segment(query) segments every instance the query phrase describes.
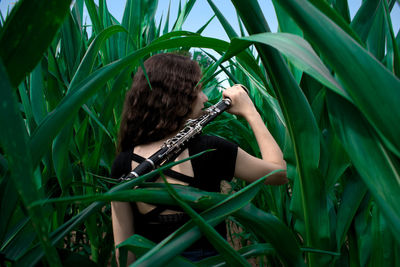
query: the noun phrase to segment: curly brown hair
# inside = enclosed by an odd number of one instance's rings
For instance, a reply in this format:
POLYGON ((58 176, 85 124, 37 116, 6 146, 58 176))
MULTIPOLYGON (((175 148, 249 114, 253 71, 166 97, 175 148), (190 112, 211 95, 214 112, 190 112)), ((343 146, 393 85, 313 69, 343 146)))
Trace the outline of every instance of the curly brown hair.
POLYGON ((129 149, 133 149, 134 146, 159 140, 174 133, 182 128, 192 111, 192 106, 201 88, 199 82, 201 78, 201 70, 197 62, 190 59, 189 57, 172 53, 166 53, 162 54, 157 54, 151 57, 144 62, 145 73, 140 67, 134 76, 131 88, 126 94, 124 105, 121 117, 121 121, 118 139, 118 152, 125 151, 129 149))

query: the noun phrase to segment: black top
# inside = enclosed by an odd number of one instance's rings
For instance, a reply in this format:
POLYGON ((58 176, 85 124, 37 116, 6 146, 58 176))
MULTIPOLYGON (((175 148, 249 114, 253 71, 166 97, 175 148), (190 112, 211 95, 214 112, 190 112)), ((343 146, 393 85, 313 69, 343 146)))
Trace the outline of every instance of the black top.
MULTIPOLYGON (((222 138, 214 136, 202 135, 191 140, 188 145, 189 157, 209 149, 214 150, 203 154, 191 160, 191 162, 194 174, 194 178, 185 175, 171 170, 164 173, 173 178, 186 182, 191 186, 205 191, 216 192, 220 192, 220 184, 222 180, 230 181, 234 174, 238 146, 222 138)), ((183 216, 171 216, 159 215, 163 210, 171 208, 160 205, 154 210, 146 214, 141 214, 137 209, 136 205, 132 205, 135 220, 135 233, 143 236, 157 243, 176 230, 189 219, 187 215, 183 216)), ((118 179, 131 171, 131 160, 141 163, 144 159, 131 151, 124 151, 117 156, 112 167, 111 177, 118 179)), ((202 239, 190 248, 206 247, 211 248, 211 246, 205 238, 202 239)), ((226 235, 226 228, 224 222, 215 228, 223 235, 226 235)), ((172 208, 176 210, 180 208, 172 208)))

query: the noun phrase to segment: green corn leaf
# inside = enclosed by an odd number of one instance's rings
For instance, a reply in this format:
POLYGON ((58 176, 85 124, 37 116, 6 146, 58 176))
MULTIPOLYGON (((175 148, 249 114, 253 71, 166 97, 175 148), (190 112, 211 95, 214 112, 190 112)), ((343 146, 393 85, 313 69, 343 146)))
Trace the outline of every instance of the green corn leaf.
POLYGON ((384 147, 380 140, 360 112, 350 104, 333 93, 328 93, 328 105, 330 113, 330 118, 337 134, 358 172, 379 206, 389 225, 398 243, 400 243, 400 209, 398 204, 400 200, 400 166, 393 154, 384 147))
POLYGON ((39 63, 34 69, 32 73, 31 72, 30 94, 30 98, 33 116, 35 120, 36 124, 40 124, 41 120, 45 117, 47 113, 45 100, 44 89, 44 84, 41 64, 39 63))
MULTIPOLYGON (((200 153, 179 161, 170 163, 138 178, 115 186, 106 193, 102 195, 88 196, 82 198, 92 202, 93 202, 79 213, 67 221, 50 234, 51 242, 54 245, 64 238, 69 232, 82 223, 97 210, 104 206, 105 202, 103 201, 110 201, 114 200, 125 201, 136 200, 129 195, 137 191, 138 190, 130 190, 134 187, 142 183, 146 180, 158 174, 159 171, 170 168, 187 160, 200 156, 210 151, 204 151, 200 153), (120 192, 127 189, 131 189, 126 192, 120 192), (122 197, 118 196, 119 193, 122 197)), ((30 264, 34 264, 42 258, 44 253, 41 247, 37 245, 35 245, 22 257, 18 259, 18 263, 24 266, 30 264)), ((53 201, 47 200, 33 201, 29 204, 25 205, 30 209, 36 209, 40 210, 43 208, 40 206, 53 201)), ((203 198, 204 194, 200 194, 194 195, 195 199, 201 198, 202 201, 194 201, 197 203, 206 204, 206 208, 210 206, 210 202, 216 199, 203 198)), ((72 197, 68 197, 66 198, 60 198, 52 202, 72 202, 77 200, 72 197)), ((160 198, 153 195, 149 195, 145 193, 150 199, 143 201, 151 203, 152 200, 160 200, 160 198)), ((175 203, 169 196, 167 192, 165 192, 172 204, 175 203)), ((169 199, 164 199, 162 203, 167 203, 169 199)), ((215 193, 215 197, 220 194, 215 193)), ((218 198, 219 201, 222 198, 218 198)))
POLYGON ((329 18, 344 31, 356 41, 361 45, 363 45, 362 41, 361 40, 358 35, 354 32, 352 28, 349 26, 348 21, 339 14, 338 14, 336 10, 330 7, 326 1, 310 0, 310 4, 311 3, 329 18))
POLYGON ((207 0, 208 3, 212 9, 219 20, 230 40, 231 39, 235 37, 238 37, 237 33, 235 31, 228 21, 223 15, 221 12, 213 2, 212 0, 207 0))
POLYGON ((396 43, 396 39, 394 33, 389 9, 388 5, 386 1, 383 1, 384 9, 384 14, 386 22, 386 24, 389 30, 388 50, 388 54, 393 52, 393 59, 389 61, 393 61, 393 63, 389 66, 393 73, 399 77, 400 77, 400 54, 398 45, 396 43))
POLYGON ((0 183, 0 215, 2 219, 0 221, 0 237, 1 251, 3 250, 3 246, 7 244, 6 237, 7 231, 10 227, 9 223, 10 224, 13 214, 15 214, 15 210, 17 209, 18 193, 15 188, 11 179, 8 175, 1 173, 2 179, 0 183))
POLYGON ((70 141, 72 137, 73 131, 73 124, 71 122, 64 124, 63 128, 54 140, 52 147, 52 156, 54 169, 61 189, 64 194, 68 192, 67 188, 68 189, 73 178, 72 164, 69 159, 69 153, 70 141))
MULTIPOLYGON (((133 251, 136 257, 140 257, 147 252, 153 247, 157 244, 141 236, 137 235, 133 235, 117 246, 120 252, 120 254, 126 254, 128 250, 133 251)), ((184 266, 182 267, 191 266, 198 266, 181 256, 177 256, 164 266, 184 266)), ((121 262, 121 258, 127 257, 124 255, 120 257, 120 265, 124 266, 121 262)))
MULTIPOLYGON (((215 225, 223 219, 228 214, 236 210, 234 217, 237 213, 242 218, 249 218, 248 221, 255 219, 261 218, 261 222, 258 226, 262 225, 262 228, 257 227, 257 231, 263 233, 268 240, 273 240, 272 244, 281 258, 293 265, 295 263, 301 265, 302 260, 300 254, 299 248, 293 236, 288 230, 285 225, 273 216, 258 210, 250 204, 245 206, 245 210, 241 212, 244 208, 237 211, 238 208, 242 207, 246 202, 244 200, 252 195, 262 181, 262 179, 257 182, 230 196, 223 201, 219 202, 218 205, 213 207, 201 214, 204 219, 211 225, 215 225), (286 240, 282 246, 278 243, 274 242, 279 240, 286 240), (264 228, 269 225, 270 229, 264 228), (255 218, 252 214, 258 215, 255 218)), ((191 244, 195 240, 200 237, 200 232, 198 228, 193 228, 193 222, 189 222, 183 226, 176 232, 156 246, 144 256, 147 261, 141 260, 146 263, 163 264, 159 261, 155 262, 156 259, 165 261, 181 252, 191 244)))
POLYGON ((140 43, 142 24, 142 19, 141 15, 142 9, 141 7, 144 1, 138 0, 134 1, 127 1, 126 4, 121 24, 127 31, 128 35, 126 35, 121 38, 120 49, 122 53, 121 56, 127 55, 132 51, 137 49, 140 47, 140 43))
POLYGON ((15 221, 13 224, 12 228, 10 228, 1 247, 1 250, 5 258, 11 261, 15 261, 27 251, 33 243, 33 242, 37 242, 37 235, 35 231, 31 225, 31 219, 27 216, 25 217, 19 206, 15 211, 14 217, 15 221))
POLYGON ((100 32, 94 39, 90 45, 83 58, 79 66, 72 79, 70 84, 68 93, 74 92, 76 89, 76 85, 89 75, 92 71, 98 54, 101 47, 107 39, 115 33, 127 31, 124 28, 118 25, 114 25, 107 28, 100 32))
MULTIPOLYGON (((17 106, 17 102, 10 82, 6 73, 6 70, 0 59, 0 78, 1 84, 0 97, 1 101, 0 108, 0 124, 2 128, 0 135, 0 143, 3 150, 7 155, 8 164, 10 171, 10 176, 21 199, 25 206, 41 197, 34 182, 33 175, 33 168, 29 148, 27 144, 28 137, 23 120, 17 106)), ((56 249, 50 245, 45 221, 41 221, 44 216, 44 209, 36 208, 28 208, 27 211, 32 220, 33 227, 38 235, 39 240, 46 254, 47 260, 55 266, 61 266, 56 249)))
POLYGON ((369 34, 366 41, 366 49, 375 56, 376 59, 381 62, 384 58, 385 52, 385 48, 386 40, 385 42, 386 31, 385 27, 384 8, 381 0, 379 5, 370 29, 369 34))
POLYGON ((71 13, 69 13, 63 24, 61 28, 61 36, 60 40, 62 49, 61 50, 64 56, 66 62, 67 70, 67 74, 70 79, 75 72, 77 67, 80 60, 80 52, 82 44, 82 38, 81 33, 78 26, 73 19, 71 13))
POLYGON ((361 7, 359 8, 350 25, 358 35, 363 41, 364 42, 366 41, 370 31, 376 14, 379 6, 379 1, 369 0, 367 0, 362 2, 361 7))
POLYGON ((136 51, 123 59, 116 61, 94 72, 89 76, 77 85, 77 89, 72 88, 73 93, 68 98, 64 99, 52 113, 48 114, 32 135, 30 139, 30 146, 33 153, 33 166, 36 166, 49 146, 52 140, 58 133, 63 126, 68 120, 72 119, 83 104, 95 93, 111 79, 126 68, 133 68, 143 56, 147 55, 151 52, 161 49, 171 48, 185 46, 196 46, 212 48, 218 51, 222 50, 226 50, 228 46, 226 42, 216 39, 197 36, 190 36, 161 41, 136 51))
POLYGON ((350 12, 348 2, 347 0, 338 0, 333 3, 332 2, 333 7, 342 17, 349 25, 351 20, 350 17, 350 12))
POLYGON ((156 39, 151 43, 154 44, 157 42, 170 39, 175 37, 184 36, 202 36, 198 33, 197 33, 186 31, 175 31, 167 33, 166 33, 156 39))
POLYGON ((171 0, 169 2, 169 4, 167 14, 166 21, 164 25, 163 31, 163 35, 168 33, 169 29, 169 24, 170 14, 171 0))
POLYGON ((94 0, 85 0, 85 5, 88 11, 89 16, 93 26, 93 30, 96 35, 98 34, 104 29, 102 24, 100 21, 100 17, 98 13, 98 8, 95 4, 94 0))
POLYGON ((357 107, 373 126, 375 130, 388 148, 399 157, 400 155, 400 144, 398 141, 399 129, 397 121, 400 121, 400 108, 397 102, 400 97, 400 80, 390 72, 379 62, 340 28, 311 5, 305 1, 301 0, 281 0, 280 3, 292 17, 317 47, 340 79, 343 86, 357 107))
POLYGON ((37 124, 36 124, 31 105, 31 102, 29 98, 26 86, 26 83, 21 83, 18 87, 18 92, 21 99, 22 105, 26 120, 27 128, 28 133, 30 133, 36 128, 37 124))
POLYGON ((197 0, 189 0, 184 2, 183 8, 178 11, 178 16, 173 26, 171 31, 182 30, 182 26, 194 5, 196 1, 197 0))
POLYGON ((83 108, 89 116, 96 124, 100 129, 112 139, 113 139, 112 135, 111 134, 107 129, 105 126, 93 112, 93 111, 90 110, 87 105, 83 105, 83 108))
POLYGON ((281 32, 285 32, 295 34, 300 36, 303 37, 303 33, 300 28, 299 28, 295 22, 279 4, 277 1, 273 0, 272 2, 274 6, 279 26, 279 31, 281 32))
MULTIPOLYGON (((181 252, 202 235, 198 228, 192 228, 196 225, 191 221, 190 221, 183 226, 152 249, 136 262, 135 265, 143 264, 158 265, 162 265, 170 259, 181 252), (185 239, 185 243, 181 241, 185 239)), ((253 184, 220 202, 215 206, 202 213, 203 218, 211 225, 214 226, 219 223, 229 214, 242 207, 252 199, 258 191, 260 184, 265 179, 260 179, 259 181, 253 184)))
MULTIPOLYGON (((250 245, 242 248, 238 250, 238 253, 247 258, 250 257, 275 254, 275 250, 273 248, 270 244, 264 244, 260 244, 250 245)), ((222 256, 218 255, 219 256, 215 256, 204 259, 198 262, 196 262, 197 266, 207 267, 208 266, 229 266, 224 261, 222 256)))
POLYGON ((388 224, 385 219, 380 210, 377 206, 373 206, 372 213, 371 233, 372 241, 372 248, 371 255, 368 263, 372 266, 386 265, 391 266, 396 266, 400 261, 397 254, 399 250, 399 243, 395 243, 395 238, 388 229, 388 224))
POLYGON ((195 224, 199 227, 201 231, 215 248, 224 258, 228 264, 233 265, 250 266, 250 264, 236 251, 230 246, 227 242, 214 228, 207 224, 205 220, 198 214, 187 204, 185 203, 173 188, 166 180, 165 176, 161 175, 166 185, 167 189, 169 193, 182 208, 191 218, 195 224))
MULTIPOLYGON (((299 36, 303 37, 303 34, 301 30, 296 24, 293 20, 286 12, 276 1, 272 1, 272 2, 274 6, 276 15, 278 21, 279 29, 278 27, 279 32, 285 32, 295 34, 299 36)), ((303 73, 302 71, 298 69, 289 61, 288 64, 290 69, 294 76, 298 84, 300 84, 300 83, 303 73)))
POLYGON ((84 0, 76 0, 74 4, 72 10, 72 14, 74 19, 78 24, 81 33, 82 31, 82 34, 84 30, 82 26, 83 22, 83 14, 84 4, 84 0))
MULTIPOLYGON (((251 71, 253 75, 254 75, 260 78, 266 88, 268 88, 267 84, 267 80, 266 80, 264 75, 255 61, 251 56, 246 55, 247 51, 241 54, 243 54, 243 55, 239 57, 238 55, 238 62, 248 69, 248 71, 251 71)), ((226 32, 229 38, 232 39, 239 36, 237 34, 226 18, 223 15, 220 11, 211 0, 207 0, 210 6, 213 10, 218 19, 226 32)), ((269 92, 274 96, 276 95, 272 92, 269 92)), ((223 68, 221 64, 217 64, 222 68, 223 68)), ((234 82, 237 83, 239 82, 234 82)))
POLYGON ((305 265, 298 246, 291 232, 287 231, 287 226, 274 216, 259 209, 252 205, 248 205, 234 214, 235 216, 245 227, 250 229, 263 239, 265 242, 269 242, 274 248, 276 252, 284 262, 286 262, 288 266, 303 266, 305 265))
POLYGON ((23 1, 18 1, 5 22, 0 34, 0 56, 2 59, 5 67, 10 78, 11 86, 16 87, 22 81, 26 74, 30 73, 38 63, 49 46, 68 12, 71 0, 65 0, 54 2, 43 0, 33 1, 25 0, 23 1))
MULTIPOLYGON (((317 125, 308 102, 289 70, 281 55, 272 47, 256 43, 256 47, 281 106, 293 148, 295 162, 289 162, 289 164, 295 164, 296 170, 295 185, 293 198, 298 198, 294 203, 293 208, 298 215, 298 219, 300 222, 304 221, 305 228, 303 234, 304 241, 306 246, 326 250, 330 250, 329 237, 330 232, 328 218, 327 202, 324 190, 325 189, 324 182, 318 169, 320 154, 320 150, 319 133, 317 125), (319 228, 318 232, 312 230, 319 228)), ((265 33, 270 31, 269 27, 262 13, 257 1, 246 1, 232 0, 249 34, 265 33)), ((326 264, 329 259, 323 255, 308 254, 308 260, 310 265, 319 264, 319 265, 326 264)))
POLYGON ((366 194, 367 189, 364 183, 358 175, 359 174, 354 174, 354 176, 347 179, 346 183, 339 208, 337 214, 336 234, 337 246, 338 251, 345 241, 346 236, 355 215, 362 201, 366 194))
POLYGON ((197 33, 201 34, 212 21, 214 19, 215 15, 211 17, 203 26, 199 28, 196 32, 197 33))
POLYGON ((308 43, 300 37, 296 35, 284 33, 263 33, 259 34, 255 34, 248 37, 243 37, 232 40, 232 44, 225 56, 227 58, 236 53, 236 50, 241 50, 251 44, 258 43, 265 44, 273 47, 278 50, 283 54, 299 69, 305 72, 326 86, 342 96, 350 100, 349 95, 333 77, 327 68, 322 62, 308 43))

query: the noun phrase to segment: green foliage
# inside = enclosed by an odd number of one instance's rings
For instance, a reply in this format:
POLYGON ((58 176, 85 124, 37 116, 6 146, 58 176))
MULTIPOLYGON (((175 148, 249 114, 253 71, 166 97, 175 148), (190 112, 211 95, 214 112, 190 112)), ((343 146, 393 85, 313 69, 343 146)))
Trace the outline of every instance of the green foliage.
MULTIPOLYGON (((180 5, 176 19, 171 23, 169 9, 164 22, 155 22, 158 1, 139 0, 127 1, 121 23, 109 13, 106 1, 78 0, 70 7, 71 0, 54 3, 20 0, 2 24, 0 32, 0 200, 0 260, 2 265, 26 266, 40 264, 55 266, 77 262, 103 266, 115 264, 109 202, 115 200, 181 205, 193 219, 158 245, 135 235, 119 245, 122 262, 129 249, 141 257, 137 263, 160 264, 159 258, 171 265, 187 266, 246 265, 245 258, 259 256, 259 264, 324 266, 328 265, 399 266, 400 236, 400 150, 399 105, 400 72, 399 35, 395 36, 389 13, 397 1, 363 1, 354 18, 350 18, 347 1, 273 0, 279 24, 279 33, 272 33, 257 1, 231 0, 238 13, 240 36, 212 1, 207 1, 229 37, 229 42, 200 35, 213 17, 195 33, 181 30, 196 1, 190 0, 180 5), (241 83, 250 89, 250 95, 266 124, 284 152, 288 167, 289 184, 282 186, 264 186, 259 182, 247 185, 241 182, 232 182, 233 194, 210 193, 186 187, 144 182, 158 170, 131 182, 115 185, 115 181, 107 178, 113 161, 123 99, 137 66, 152 54, 179 49, 183 53, 193 52, 194 59, 199 61, 204 73, 203 88, 212 104, 220 98, 218 73, 226 73, 230 84, 241 83), (178 255, 203 234, 212 241, 221 255, 194 264, 178 255), (227 243, 216 235, 212 227, 224 220, 229 220, 243 227, 244 248, 233 251, 227 243), (90 34, 83 20, 84 6, 88 11, 92 26, 90 34), (209 48, 222 55, 218 58, 192 48, 209 48), (143 185, 139 190, 129 190, 137 184, 143 185)), ((251 154, 260 155, 257 143, 248 125, 243 119, 227 114, 223 114, 204 129, 206 133, 220 135, 237 143, 251 154)))

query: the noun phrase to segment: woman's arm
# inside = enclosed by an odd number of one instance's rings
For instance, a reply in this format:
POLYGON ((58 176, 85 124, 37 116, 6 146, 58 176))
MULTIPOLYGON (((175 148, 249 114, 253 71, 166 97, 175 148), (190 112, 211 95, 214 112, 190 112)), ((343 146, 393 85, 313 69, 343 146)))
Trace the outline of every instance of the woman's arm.
MULTIPOLYGON (((133 224, 134 226, 133 216, 131 206, 131 204, 127 202, 117 202, 113 201, 115 202, 111 202, 112 222, 113 231, 114 239, 114 244, 117 245, 124 241, 128 238, 134 234, 134 229, 133 224)), ((128 252, 128 256, 127 263, 129 264, 135 261, 135 257, 133 253, 128 252)), ((119 252, 116 248, 116 258, 119 267, 119 252)))
POLYGON ((255 136, 262 155, 262 159, 253 156, 244 151, 244 150, 239 147, 236 162, 235 173, 235 177, 250 182, 252 182, 264 176, 270 172, 279 169, 285 170, 275 174, 266 179, 266 184, 271 184, 280 185, 288 182, 286 175, 286 163, 283 158, 283 154, 280 148, 266 127, 262 119, 251 100, 247 94, 240 85, 236 85, 227 89, 223 92, 223 96, 232 99, 232 105, 228 112, 236 115, 243 116, 249 124, 252 129, 255 136))

